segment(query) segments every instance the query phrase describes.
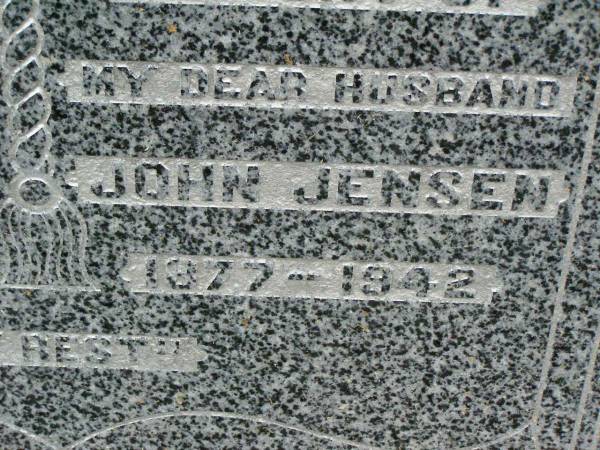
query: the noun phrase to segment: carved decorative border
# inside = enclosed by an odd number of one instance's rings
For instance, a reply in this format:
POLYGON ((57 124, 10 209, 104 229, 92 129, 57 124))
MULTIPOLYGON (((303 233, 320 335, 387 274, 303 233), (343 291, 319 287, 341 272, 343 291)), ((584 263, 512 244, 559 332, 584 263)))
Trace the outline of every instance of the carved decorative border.
MULTIPOLYGON (((85 266, 87 235, 87 225, 81 213, 64 196, 54 172, 54 163, 51 152, 52 134, 48 124, 52 108, 50 96, 45 87, 46 68, 42 54, 44 42, 44 31, 39 21, 41 0, 32 0, 31 9, 21 23, 11 30, 5 27, 4 15, 14 0, 0 0, 0 65, 3 77, 1 95, 8 107, 7 128, 10 137, 9 160, 15 174, 8 187, 8 195, 0 205, 0 235, 9 237, 9 242, 0 239, 0 268, 0 288, 31 289, 68 289, 93 290, 93 284, 85 266), (10 55, 23 40, 24 36, 32 31, 36 37, 35 46, 14 63, 10 55), (47 195, 43 202, 33 201, 26 196, 24 188, 33 183, 39 183, 45 187, 47 195), (22 126, 20 122, 33 103, 44 111, 33 125, 22 126), (24 92, 18 92, 25 79, 33 74, 37 74, 24 92), (31 146, 41 146, 42 151, 31 151, 31 146), (43 230, 39 235, 33 230, 43 230)), ((600 86, 596 93, 576 195, 574 210, 569 227, 567 245, 563 258, 561 274, 539 387, 531 421, 491 442, 469 447, 474 450, 497 444, 530 431, 536 448, 541 449, 538 438, 542 399, 547 386, 558 325, 562 312, 562 307, 581 210, 585 184, 591 159, 596 126, 600 110, 600 86)), ((174 413, 130 420, 90 434, 67 448, 73 448, 102 433, 134 423, 180 416, 209 416, 252 421, 294 430, 332 441, 362 448, 375 449, 370 446, 345 440, 267 419, 228 413, 198 411, 174 413)), ((586 381, 581 396, 580 415, 588 398, 594 362, 598 351, 596 344, 586 376, 586 381)), ((47 440, 19 427, 0 420, 0 424, 33 440, 55 448, 59 448, 47 440)), ((578 417, 571 448, 575 448, 582 417, 578 417)), ((593 343, 600 342, 600 327, 593 343)), ((116 2, 125 2, 130 0, 112 0, 116 2)))
POLYGON ((59 181, 55 177, 52 153, 52 134, 48 124, 52 109, 51 98, 45 87, 46 66, 42 54, 44 42, 44 31, 39 21, 40 0, 33 0, 25 18, 12 30, 7 29, 4 18, 10 7, 18 2, 3 0, 0 6, 0 65, 3 71, 1 95, 8 108, 6 128, 9 134, 8 159, 15 174, 8 187, 8 195, 0 206, 0 234, 9 238, 0 240, 1 273, 0 286, 29 289, 45 288, 52 289, 93 289, 93 284, 86 268, 85 257, 87 238, 87 226, 81 212, 64 197, 59 181), (34 200, 26 194, 28 188, 45 191, 45 196, 34 200), (22 49, 33 32, 35 36, 35 44, 32 48, 22 49))

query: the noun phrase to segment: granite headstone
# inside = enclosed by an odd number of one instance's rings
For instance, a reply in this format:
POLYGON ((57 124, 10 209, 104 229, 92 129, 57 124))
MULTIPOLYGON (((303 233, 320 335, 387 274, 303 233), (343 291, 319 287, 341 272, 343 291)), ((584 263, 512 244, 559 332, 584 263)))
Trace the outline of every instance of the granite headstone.
POLYGON ((593 0, 4 0, 0 1, 0 450, 166 449, 471 449, 594 450, 600 447, 600 226, 599 106, 600 3, 593 0))

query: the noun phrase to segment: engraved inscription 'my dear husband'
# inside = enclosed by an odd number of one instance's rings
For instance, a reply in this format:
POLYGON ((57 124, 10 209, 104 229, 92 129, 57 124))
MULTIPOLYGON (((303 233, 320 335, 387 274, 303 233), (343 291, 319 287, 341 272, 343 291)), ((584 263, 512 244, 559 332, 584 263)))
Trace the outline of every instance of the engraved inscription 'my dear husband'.
POLYGON ((600 36, 597 5, 585 0, 5 0, 0 3, 0 429, 1 450, 193 448, 403 449, 596 450, 600 441, 598 355, 600 344, 597 262, 598 144, 600 36))

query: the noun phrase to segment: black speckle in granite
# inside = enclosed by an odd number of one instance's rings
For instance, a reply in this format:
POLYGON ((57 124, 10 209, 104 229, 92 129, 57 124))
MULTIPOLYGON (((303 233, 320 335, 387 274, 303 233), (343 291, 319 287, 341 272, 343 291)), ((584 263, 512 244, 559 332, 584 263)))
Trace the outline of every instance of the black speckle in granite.
MULTIPOLYGON (((389 449, 454 449, 490 442, 526 425, 532 415, 575 199, 573 195, 555 219, 468 217, 281 211, 77 205, 88 225, 87 268, 100 288, 99 293, 60 293, 1 289, 0 329, 195 337, 210 355, 191 373, 0 367, 0 413, 2 420, 63 446, 105 429, 78 448, 95 449, 225 448, 348 449, 343 439, 389 449), (211 255, 483 264, 497 266, 504 287, 489 306, 356 302, 309 299, 129 294, 119 275, 130 254, 140 252, 211 255), (115 426, 140 417, 155 419, 115 426)), ((41 0, 48 70, 46 84, 54 104, 50 119, 57 178, 72 170, 74 156, 153 156, 182 158, 527 168, 564 170, 570 190, 577 188, 599 64, 599 4, 582 0, 549 0, 535 18, 274 8, 115 4, 94 0, 41 0), (286 53, 299 65, 401 68, 578 75, 578 87, 572 117, 544 118, 196 107, 70 104, 58 79, 68 59, 267 64, 283 64, 286 53), (178 32, 166 31, 173 22, 178 32)), ((543 399, 541 445, 546 450, 563 449, 569 444, 600 318, 597 296, 599 277, 598 191, 600 176, 595 146, 549 380, 552 388, 543 399)), ((593 425, 600 402, 600 384, 595 368, 577 448, 592 450, 593 425)), ((51 448, 7 427, 0 426, 0 448, 9 450, 51 448)), ((0 201, 14 172, 6 158, 10 135, 0 128, 0 201)), ((528 430, 486 448, 523 450, 533 447, 528 430)), ((69 200, 77 200, 77 189, 61 186, 69 200)), ((40 112, 33 107, 22 119, 31 123, 40 112)), ((0 123, 6 120, 7 106, 0 98, 0 123)), ((12 58, 23 54, 26 46, 13 48, 12 58)))

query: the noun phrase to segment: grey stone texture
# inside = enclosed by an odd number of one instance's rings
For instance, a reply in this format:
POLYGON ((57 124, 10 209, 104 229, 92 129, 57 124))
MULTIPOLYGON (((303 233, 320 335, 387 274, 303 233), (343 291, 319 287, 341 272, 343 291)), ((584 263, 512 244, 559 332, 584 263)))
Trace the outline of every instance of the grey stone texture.
MULTIPOLYGON (((45 32, 40 59, 45 65, 45 83, 52 108, 47 127, 53 138, 48 162, 65 201, 42 238, 43 219, 5 206, 0 218, 5 243, 11 227, 30 226, 33 232, 17 245, 35 249, 33 261, 55 251, 57 272, 62 257, 81 262, 71 279, 98 286, 98 292, 0 288, 0 329, 73 333, 196 337, 208 356, 193 373, 35 367, 0 367, 0 448, 5 449, 391 449, 598 449, 600 397, 599 245, 600 177, 595 97, 600 59, 600 3, 590 0, 547 0, 536 17, 230 6, 116 4, 99 0, 40 0, 39 22, 45 32), (553 169, 566 172, 570 196, 554 219, 432 216, 428 215, 91 205, 77 203, 77 189, 64 182, 75 156, 150 156, 209 159, 553 169), (295 65, 565 75, 578 76, 573 115, 563 118, 149 105, 103 105, 70 103, 60 79, 66 61, 76 59, 285 65, 290 57, 295 65), (340 300, 132 294, 119 276, 131 253, 157 253, 491 265, 498 269, 503 287, 489 306, 340 300), (71 216, 75 243, 87 227, 86 255, 46 247, 71 216)), ((6 199, 16 172, 9 157, 12 130, 3 126, 0 142, 0 201, 6 199)), ((23 20, 36 2, 13 0, 3 15, 3 40, 23 20)), ((32 32, 12 46, 1 74, 5 82, 11 62, 25 55, 37 36, 32 32)), ((43 141, 23 150, 23 165, 40 157, 43 141)), ((35 123, 41 107, 32 105, 19 120, 35 123)), ((0 103, 0 124, 12 113, 4 95, 0 103)))

